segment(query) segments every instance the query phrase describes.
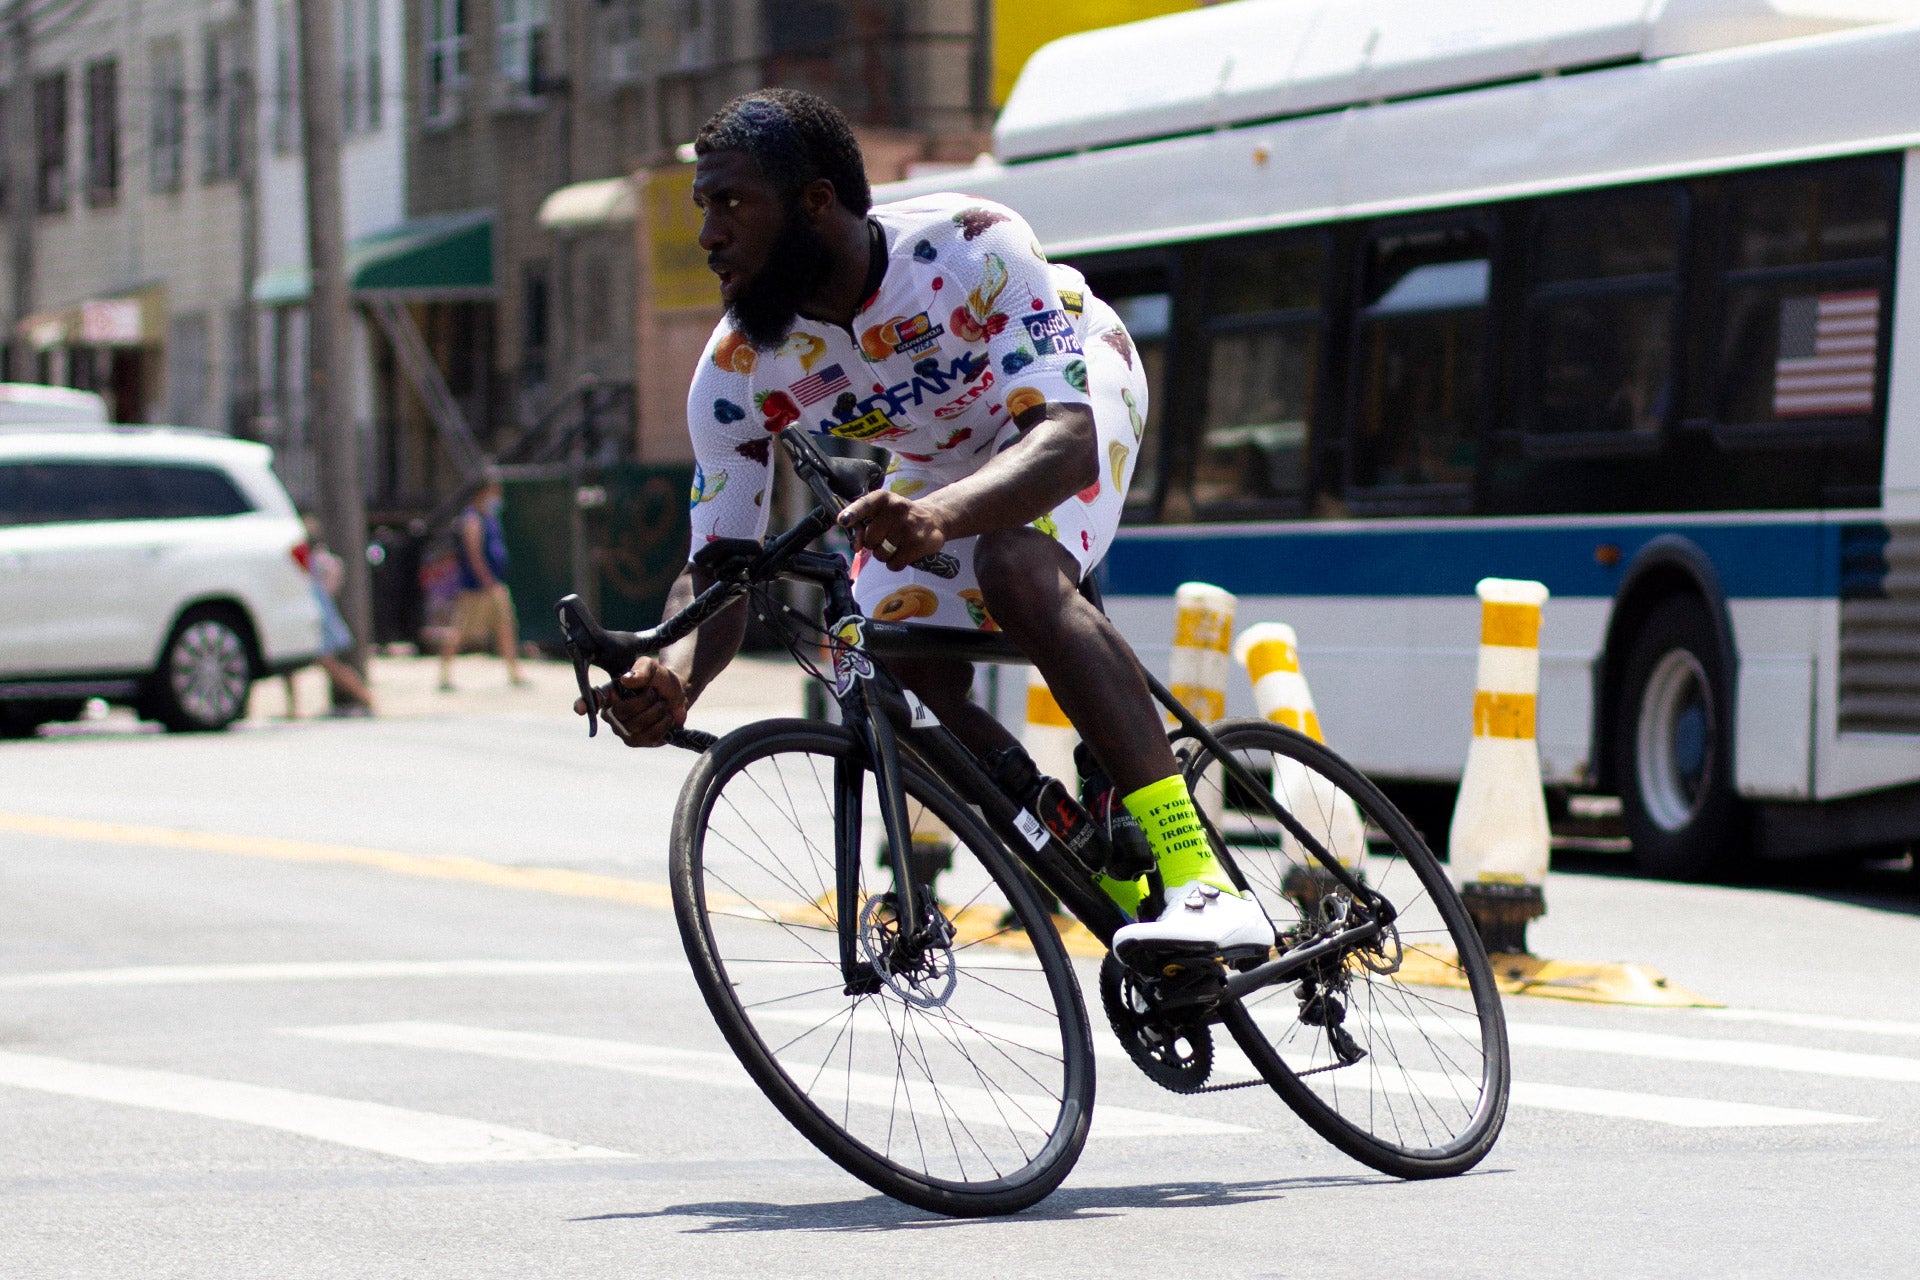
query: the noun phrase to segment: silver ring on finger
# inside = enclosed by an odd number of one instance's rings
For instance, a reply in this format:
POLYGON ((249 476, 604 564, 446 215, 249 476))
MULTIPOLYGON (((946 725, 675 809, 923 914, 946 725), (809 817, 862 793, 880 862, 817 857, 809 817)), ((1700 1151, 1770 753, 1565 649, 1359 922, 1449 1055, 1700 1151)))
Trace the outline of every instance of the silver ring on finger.
POLYGON ((897 549, 891 540, 883 539, 878 545, 879 551, 886 556, 891 556, 897 553, 897 549))

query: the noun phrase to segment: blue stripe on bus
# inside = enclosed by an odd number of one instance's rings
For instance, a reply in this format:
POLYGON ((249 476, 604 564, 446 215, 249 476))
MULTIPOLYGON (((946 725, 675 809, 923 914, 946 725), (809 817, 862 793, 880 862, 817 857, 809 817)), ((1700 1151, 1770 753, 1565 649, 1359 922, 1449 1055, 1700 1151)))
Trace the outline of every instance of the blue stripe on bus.
POLYGON ((1729 598, 1832 597, 1836 592, 1842 526, 1817 522, 1647 525, 1582 524, 1576 527, 1400 527, 1384 520, 1378 527, 1329 529, 1308 523, 1251 530, 1239 526, 1197 536, 1169 536, 1128 529, 1107 554, 1103 590, 1110 595, 1170 596, 1183 581, 1206 581, 1241 595, 1314 596, 1470 596, 1481 577, 1537 579, 1560 597, 1613 597, 1635 555, 1655 538, 1672 533, 1689 539, 1711 559, 1729 598), (1618 562, 1609 568, 1597 558, 1602 545, 1619 548, 1618 562))

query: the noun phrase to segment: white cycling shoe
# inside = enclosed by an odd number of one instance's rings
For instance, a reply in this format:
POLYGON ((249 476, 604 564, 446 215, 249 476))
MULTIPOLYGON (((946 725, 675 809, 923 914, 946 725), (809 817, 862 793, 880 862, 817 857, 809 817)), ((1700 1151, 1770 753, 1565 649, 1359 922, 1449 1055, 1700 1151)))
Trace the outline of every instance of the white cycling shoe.
POLYGON ((1231 959, 1268 951, 1275 943, 1275 927, 1256 899, 1225 892, 1210 883, 1196 881, 1167 891, 1168 904, 1157 919, 1123 926, 1114 936, 1113 950, 1122 962, 1137 968, 1160 957, 1187 956, 1224 956, 1231 959))

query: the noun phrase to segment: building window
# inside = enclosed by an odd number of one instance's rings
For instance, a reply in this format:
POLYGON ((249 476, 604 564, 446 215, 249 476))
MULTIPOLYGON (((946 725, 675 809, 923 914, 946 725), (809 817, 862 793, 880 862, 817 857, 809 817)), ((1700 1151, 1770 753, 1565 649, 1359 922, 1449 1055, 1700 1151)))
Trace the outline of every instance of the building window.
POLYGON ((1673 397, 1673 347, 1682 201, 1677 187, 1664 186, 1542 202, 1535 221, 1527 321, 1525 428, 1535 442, 1550 436, 1571 444, 1577 436, 1598 447, 1610 441, 1654 441, 1666 421, 1673 397))
POLYGON ((117 62, 111 58, 88 64, 85 70, 86 198, 89 206, 99 207, 113 205, 118 198, 119 176, 119 156, 117 62))
POLYGON ((360 82, 365 104, 361 119, 363 128, 369 132, 378 130, 384 120, 381 5, 380 0, 360 0, 362 39, 362 71, 360 82))
POLYGON ((1479 227, 1459 226, 1380 235, 1368 243, 1362 307, 1356 328, 1357 400, 1352 428, 1351 478, 1356 487, 1382 489, 1454 485, 1464 492, 1473 475, 1481 406, 1490 261, 1489 236, 1479 227))
POLYGON ((1195 456, 1192 495, 1196 506, 1303 499, 1310 481, 1309 432, 1320 364, 1321 299, 1327 253, 1322 239, 1290 240, 1263 239, 1219 244, 1212 249, 1209 266, 1207 407, 1195 456))
POLYGON ((1716 363, 1715 419, 1727 426, 1861 422, 1874 411, 1880 381, 1896 206, 1894 169, 1881 162, 1854 162, 1783 169, 1734 181, 1727 190, 1721 272, 1721 331, 1716 363))
POLYGON ((203 180, 210 182, 233 178, 238 174, 241 157, 243 97, 240 91, 239 28, 229 27, 208 28, 203 40, 202 128, 203 132, 203 180))
POLYGON ((205 313, 174 315, 168 320, 166 353, 167 423, 184 426, 203 426, 209 390, 210 359, 208 318, 205 313))
POLYGON ((68 97, 67 76, 64 70, 39 77, 34 81, 36 152, 36 206, 40 213, 60 213, 66 211, 69 198, 67 160, 68 97))
MULTIPOLYGON (((696 70, 711 66, 715 59, 714 29, 712 9, 715 0, 674 0, 671 7, 676 69, 696 70)), ((777 11, 769 14, 769 30, 777 29, 779 15, 777 11)))
POLYGON ((421 0, 424 7, 422 28, 425 34, 424 117, 428 123, 444 122, 456 117, 460 108, 460 96, 467 80, 467 8, 465 0, 421 0))
POLYGON ((549 275, 547 262, 533 260, 525 265, 523 281, 522 314, 522 364, 524 381, 531 386, 543 385, 547 380, 549 349, 549 275))
POLYGON ((600 45, 606 51, 605 76, 609 84, 633 83, 644 79, 646 71, 645 17, 641 0, 611 0, 603 9, 600 45))
POLYGON ((495 43, 497 72, 502 93, 509 100, 523 100, 540 94, 542 81, 551 77, 549 15, 548 0, 496 0, 498 19, 495 43))
POLYGON ((156 192, 178 191, 183 182, 186 115, 186 93, 184 60, 180 43, 176 38, 155 42, 150 52, 149 168, 150 186, 156 192))
POLYGON ((280 0, 274 11, 273 91, 272 144, 276 154, 293 154, 300 146, 299 84, 297 18, 292 0, 280 0))

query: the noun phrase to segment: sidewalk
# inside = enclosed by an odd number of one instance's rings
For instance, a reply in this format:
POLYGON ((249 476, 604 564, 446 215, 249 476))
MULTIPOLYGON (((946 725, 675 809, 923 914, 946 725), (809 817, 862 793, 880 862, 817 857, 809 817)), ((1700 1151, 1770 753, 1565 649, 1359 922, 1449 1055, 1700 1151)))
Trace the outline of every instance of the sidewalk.
MULTIPOLYGON (((437 657, 373 657, 369 674, 381 719, 460 716, 527 715, 572 719, 577 689, 571 664, 547 659, 524 659, 520 666, 529 685, 510 687, 503 662, 489 655, 478 654, 459 657, 453 665, 454 692, 439 691, 437 657)), ((704 694, 697 711, 732 710, 771 716, 801 715, 804 675, 785 654, 739 656, 704 694)), ((294 675, 298 720, 327 717, 330 705, 326 676, 317 666, 294 675)), ((256 720, 285 720, 289 714, 282 681, 271 679, 255 682, 246 718, 256 720)), ((595 671, 596 684, 606 678, 595 671)))

